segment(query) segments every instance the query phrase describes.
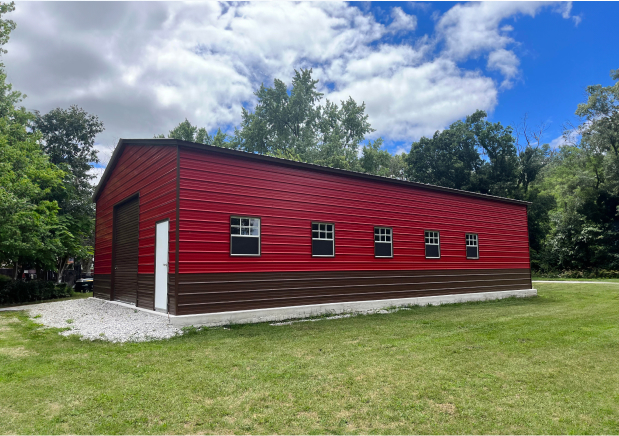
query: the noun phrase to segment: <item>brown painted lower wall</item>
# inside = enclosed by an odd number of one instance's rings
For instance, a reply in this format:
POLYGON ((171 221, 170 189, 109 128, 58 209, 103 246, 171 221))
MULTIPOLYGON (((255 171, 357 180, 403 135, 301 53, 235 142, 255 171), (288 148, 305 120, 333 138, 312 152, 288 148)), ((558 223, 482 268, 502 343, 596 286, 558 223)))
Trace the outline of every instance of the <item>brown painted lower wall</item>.
MULTIPOLYGON (((139 307, 151 310, 154 310, 154 294, 155 278, 154 274, 138 274, 137 305, 139 307)), ((111 274, 95 274, 93 284, 93 297, 110 300, 111 288, 111 274)), ((174 293, 175 287, 175 278, 174 274, 169 274, 168 279, 168 287, 169 309, 170 314, 176 314, 176 302, 174 293)), ((135 303, 134 300, 129 303, 135 303)))
POLYGON ((174 301, 174 291, 168 291, 171 296, 170 308, 177 307, 175 315, 180 315, 314 304, 399 298, 468 293, 528 289, 532 287, 529 269, 503 269, 499 270, 444 270, 422 271, 330 271, 275 273, 229 273, 207 274, 179 274, 178 302, 174 301))
POLYGON ((154 310, 154 300, 155 282, 155 278, 154 274, 138 274, 137 306, 143 308, 147 309, 154 310))
POLYGON ((175 293, 175 274, 168 274, 168 307, 169 313, 173 315, 177 315, 177 309, 175 293))
POLYGON ((93 296, 99 298, 109 300, 111 291, 111 274, 96 274, 95 272, 93 279, 93 296))

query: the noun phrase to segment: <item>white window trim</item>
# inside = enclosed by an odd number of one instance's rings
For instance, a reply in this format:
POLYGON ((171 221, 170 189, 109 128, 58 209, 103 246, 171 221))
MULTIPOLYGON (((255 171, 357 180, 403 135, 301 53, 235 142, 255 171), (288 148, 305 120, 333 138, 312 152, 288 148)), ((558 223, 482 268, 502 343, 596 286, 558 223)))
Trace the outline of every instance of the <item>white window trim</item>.
POLYGON ((377 242, 382 243, 390 243, 391 247, 391 255, 389 256, 377 256, 375 253, 375 258, 393 258, 393 229, 390 227, 379 226, 375 226, 374 229, 374 237, 375 247, 377 242), (391 240, 389 242, 385 241, 376 241, 376 229, 387 229, 390 231, 389 234, 391 240))
POLYGON ((312 249, 312 257, 335 257, 335 224, 331 222, 318 222, 312 221, 312 225, 311 229, 312 235, 312 241, 314 240, 325 241, 330 241, 332 242, 333 254, 331 255, 314 255, 313 252, 313 246, 312 249), (333 230, 332 231, 333 237, 331 238, 314 238, 313 233, 314 232, 313 227, 314 224, 318 224, 319 228, 318 232, 320 233, 320 224, 329 225, 331 225, 333 230))
POLYGON ((261 257, 261 235, 262 223, 260 217, 251 216, 231 215, 229 221, 230 243, 230 256, 250 257, 261 257), (243 237, 258 238, 258 254, 232 254, 232 237, 243 237), (244 219, 256 219, 260 222, 259 229, 259 235, 250 235, 232 234, 232 227, 239 227, 239 230, 242 226, 240 224, 237 226, 232 224, 231 222, 233 218, 244 219))
POLYGON ((475 257, 469 257, 467 252, 466 258, 469 259, 475 260, 479 259, 479 238, 477 233, 466 233, 465 236, 465 251, 469 247, 476 247, 477 249, 477 256, 475 257), (475 245, 469 245, 469 239, 470 238, 466 237, 470 235, 474 235, 475 237, 475 245))
MULTIPOLYGON (((435 257, 431 256, 425 256, 426 259, 439 259, 441 258, 440 237, 440 231, 434 230, 424 230, 424 253, 425 255, 427 245, 434 245, 438 246, 438 256, 435 257), (435 243, 426 243, 426 233, 429 232, 437 233, 438 243, 434 244, 435 243)), ((431 238, 435 237, 433 235, 431 238)))

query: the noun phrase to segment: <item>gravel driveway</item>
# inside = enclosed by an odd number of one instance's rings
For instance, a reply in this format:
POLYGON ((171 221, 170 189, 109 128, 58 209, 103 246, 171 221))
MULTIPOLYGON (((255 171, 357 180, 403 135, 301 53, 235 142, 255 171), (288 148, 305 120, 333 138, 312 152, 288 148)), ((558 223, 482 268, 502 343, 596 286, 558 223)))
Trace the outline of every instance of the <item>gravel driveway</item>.
POLYGON ((83 339, 101 339, 113 342, 137 342, 168 338, 182 334, 182 330, 169 324, 167 316, 158 315, 94 298, 88 298, 47 303, 22 307, 32 317, 37 317, 34 321, 49 327, 71 328, 61 333, 63 335, 79 334, 83 339))

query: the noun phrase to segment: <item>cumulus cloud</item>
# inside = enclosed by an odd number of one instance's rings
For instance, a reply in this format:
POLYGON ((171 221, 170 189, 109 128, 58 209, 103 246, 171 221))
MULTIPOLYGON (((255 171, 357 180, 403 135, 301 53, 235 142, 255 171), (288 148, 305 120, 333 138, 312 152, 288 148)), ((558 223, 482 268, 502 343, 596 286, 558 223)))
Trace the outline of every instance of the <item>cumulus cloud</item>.
POLYGON ((404 12, 400 7, 393 7, 392 12, 393 21, 389 26, 389 30, 393 32, 406 31, 412 31, 416 29, 417 25, 417 18, 413 15, 409 15, 404 12))
POLYGON ((488 57, 488 61, 487 65, 489 70, 497 70, 501 72, 504 78, 504 80, 501 85, 504 88, 512 88, 512 79, 516 77, 519 71, 518 69, 520 62, 516 55, 511 51, 503 49, 499 49, 490 53, 488 57))
MULTIPOLYGON (((394 6, 389 25, 378 22, 369 9, 360 9, 345 3, 220 3, 110 2, 20 2, 11 17, 17 24, 4 57, 7 73, 15 88, 28 94, 26 107, 43 111, 76 104, 99 116, 107 128, 97 139, 103 160, 108 159, 118 138, 147 137, 167 132, 185 118, 209 129, 229 129, 240 122, 241 108, 255 105, 254 91, 262 83, 271 84, 276 77, 288 82, 295 69, 312 67, 326 98, 336 101, 352 98, 365 104, 376 135, 392 140, 413 140, 429 134, 478 109, 492 110, 497 103, 499 87, 484 71, 463 69, 459 64, 472 56, 488 56, 487 70, 497 70, 504 78, 503 87, 508 87, 518 75, 519 60, 509 46, 516 43, 510 35, 513 28, 501 22, 507 18, 524 14, 534 16, 543 3, 489 3, 457 5, 438 18, 434 35, 413 37, 418 18, 394 6), (398 43, 395 37, 405 37, 398 43)), ((564 8, 555 12, 571 17, 571 11, 564 8)))
POLYGON ((523 14, 534 16, 543 5, 539 2, 483 2, 485 3, 458 4, 445 13, 438 22, 436 27, 438 36, 445 42, 444 55, 453 59, 461 60, 471 56, 477 56, 484 52, 502 49, 514 41, 507 33, 513 29, 509 27, 500 27, 501 22, 506 18, 523 14))
POLYGON ((459 61, 489 53, 487 65, 488 69, 500 71, 503 76, 502 88, 510 88, 513 84, 513 79, 517 77, 519 73, 518 69, 520 62, 515 53, 506 47, 518 44, 509 34, 514 30, 513 25, 502 25, 504 20, 524 15, 534 17, 544 7, 553 6, 555 11, 561 14, 564 19, 574 19, 576 26, 580 21, 580 17, 571 16, 572 2, 533 2, 489 2, 458 4, 445 13, 439 20, 436 27, 437 37, 444 45, 442 56, 459 61))

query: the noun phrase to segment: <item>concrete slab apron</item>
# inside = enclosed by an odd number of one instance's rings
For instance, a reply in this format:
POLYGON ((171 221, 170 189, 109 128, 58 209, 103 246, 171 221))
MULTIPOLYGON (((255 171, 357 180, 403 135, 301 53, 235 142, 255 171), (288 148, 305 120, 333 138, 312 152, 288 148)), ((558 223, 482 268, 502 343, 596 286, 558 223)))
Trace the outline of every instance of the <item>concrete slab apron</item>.
MULTIPOLYGON (((177 326, 220 326, 224 325, 267 322, 332 314, 351 313, 371 313, 382 309, 407 306, 419 306, 449 304, 467 302, 494 300, 512 297, 530 297, 538 295, 536 289, 476 293, 393 299, 308 305, 236 311, 202 314, 174 316, 132 306, 136 309, 163 316, 168 316, 171 324, 177 326)), ((111 304, 129 305, 111 300, 111 304)))

